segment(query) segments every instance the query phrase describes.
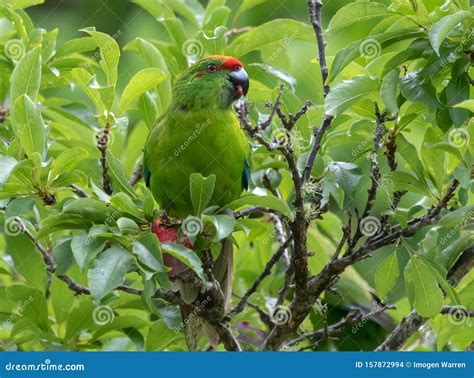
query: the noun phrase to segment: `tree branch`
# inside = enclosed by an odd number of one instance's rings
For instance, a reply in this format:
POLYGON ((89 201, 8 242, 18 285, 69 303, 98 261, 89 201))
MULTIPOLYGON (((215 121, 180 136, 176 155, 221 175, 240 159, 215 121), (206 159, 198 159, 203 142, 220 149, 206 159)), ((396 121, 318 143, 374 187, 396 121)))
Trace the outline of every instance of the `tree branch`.
POLYGON ((136 185, 136 183, 140 180, 142 176, 142 172, 143 168, 142 169, 142 164, 138 164, 129 180, 128 179, 128 183, 132 186, 136 185))
POLYGON ((107 123, 104 128, 102 133, 97 139, 97 148, 100 152, 101 155, 100 162, 102 169, 103 186, 104 192, 111 196, 112 190, 110 180, 108 173, 107 160, 107 152, 108 144, 110 129, 110 125, 107 123))

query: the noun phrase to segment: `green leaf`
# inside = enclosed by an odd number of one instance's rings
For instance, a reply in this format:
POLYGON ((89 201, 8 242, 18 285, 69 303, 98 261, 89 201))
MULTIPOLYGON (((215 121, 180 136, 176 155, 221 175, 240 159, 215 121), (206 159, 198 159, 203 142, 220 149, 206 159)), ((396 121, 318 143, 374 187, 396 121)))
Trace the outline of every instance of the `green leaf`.
POLYGON ((241 57, 252 51, 260 49, 265 46, 282 40, 291 36, 293 40, 301 40, 310 42, 314 42, 314 36, 312 28, 307 24, 295 20, 287 19, 276 19, 254 28, 248 32, 241 34, 231 42, 227 49, 226 53, 233 56, 241 57))
POLYGON ((443 42, 446 38, 452 29, 461 22, 469 18, 473 17, 471 12, 467 11, 460 11, 456 13, 444 17, 433 25, 430 30, 428 34, 429 39, 432 46, 434 50, 439 57, 440 54, 440 47, 443 42))
POLYGON ((58 50, 56 56, 62 56, 94 50, 98 47, 95 41, 92 37, 82 37, 80 38, 72 39, 65 42, 58 50))
POLYGON ((66 203, 63 208, 63 215, 68 214, 81 217, 88 221, 98 224, 101 224, 105 222, 111 210, 106 204, 94 198, 77 198, 66 203))
POLYGON ((236 18, 243 13, 257 6, 266 2, 266 0, 243 0, 238 9, 236 13, 236 18))
POLYGON ((54 179, 61 174, 67 173, 73 170, 77 165, 79 163, 87 158, 89 154, 86 150, 82 148, 76 147, 62 152, 54 159, 52 165, 51 164, 50 178, 54 179))
POLYGON ((66 333, 64 339, 66 343, 79 336, 79 334, 85 330, 93 324, 93 315, 94 305, 90 299, 85 299, 80 302, 75 308, 73 308, 69 314, 66 325, 66 333))
POLYGON ((0 189, 3 188, 15 166, 16 166, 17 162, 13 157, 5 156, 0 156, 0 189))
POLYGON ((179 335, 172 329, 168 327, 164 321, 160 319, 161 320, 156 321, 149 330, 146 338, 145 351, 161 351, 166 350, 167 347, 174 342, 179 335))
POLYGON ((429 318, 438 315, 443 305, 443 294, 438 285, 436 278, 423 260, 416 256, 412 256, 405 269, 405 279, 407 284, 410 285, 413 293, 413 300, 412 304, 420 316, 429 318))
POLYGON ((269 208, 279 212, 291 218, 294 217, 292 213, 286 202, 274 196, 264 196, 250 195, 246 195, 224 206, 225 208, 238 209, 248 205, 268 207, 269 208))
POLYGON ((208 221, 212 223, 215 229, 216 233, 212 241, 219 241, 224 239, 232 233, 234 229, 235 225, 235 219, 233 216, 225 215, 204 215, 202 220, 208 221))
POLYGON ((363 52, 363 45, 369 41, 374 45, 379 44, 381 49, 396 42, 398 42, 407 39, 415 38, 423 35, 423 33, 403 30, 401 31, 384 33, 370 36, 370 39, 363 39, 352 43, 347 47, 337 53, 332 64, 328 79, 328 83, 334 80, 346 66, 360 56, 363 52))
POLYGON ((66 240, 57 244, 53 250, 53 254, 52 255, 57 268, 56 274, 60 275, 65 273, 74 265, 75 261, 74 257, 72 253, 71 244, 71 240, 66 240))
POLYGON ((10 6, 13 10, 27 8, 36 5, 43 4, 45 0, 0 0, 0 7, 10 6))
POLYGON ((89 234, 82 234, 74 237, 71 242, 71 250, 74 257, 82 272, 86 269, 90 262, 94 260, 99 253, 104 249, 106 242, 104 238, 97 237, 93 235, 89 234))
MULTIPOLYGON (((27 236, 23 234, 17 234, 14 231, 12 236, 6 233, 4 235, 6 243, 6 250, 12 260, 15 271, 22 275, 28 284, 40 290, 44 290, 46 285, 46 271, 44 267, 44 263, 40 254, 37 250, 35 246, 27 236)), ((10 229, 15 230, 10 222, 4 226, 7 228, 10 223, 10 229)))
POLYGON ((123 192, 127 194, 132 198, 136 198, 133 188, 129 183, 124 171, 123 164, 120 160, 115 158, 110 152, 107 157, 107 162, 114 192, 123 192))
POLYGON ((87 33, 94 39, 100 51, 101 57, 100 65, 105 74, 107 81, 107 86, 115 86, 117 82, 118 74, 118 64, 120 56, 120 50, 118 45, 115 39, 107 34, 101 32, 97 32, 94 28, 86 28, 80 30, 87 33))
POLYGON ((457 104, 453 105, 454 108, 460 108, 469 110, 470 112, 474 112, 474 99, 470 99, 472 100, 466 100, 457 104))
POLYGON ((10 79, 11 88, 10 99, 11 103, 15 104, 18 98, 22 95, 27 95, 32 101, 36 101, 41 81, 41 48, 35 48, 23 56, 15 68, 10 79))
POLYGON ((174 243, 162 243, 161 245, 164 253, 168 253, 188 266, 196 273, 201 280, 206 281, 204 275, 201 261, 197 255, 194 251, 187 248, 182 245, 174 243))
POLYGON ((408 173, 399 171, 395 171, 388 174, 386 176, 395 191, 401 191, 406 190, 410 192, 418 193, 429 197, 433 196, 429 189, 425 184, 421 182, 415 177, 408 173))
MULTIPOLYGON (((134 51, 142 56, 145 60, 148 67, 160 69, 169 79, 171 77, 166 60, 160 50, 151 43, 141 38, 137 38, 123 48, 126 51, 134 51)), ((171 80, 163 80, 158 86, 158 101, 160 105, 160 110, 163 111, 167 109, 171 102, 172 92, 171 80)))
POLYGON ((409 100, 413 102, 419 102, 424 104, 431 109, 435 109, 439 107, 439 102, 437 96, 436 91, 431 82, 429 77, 422 77, 418 71, 413 71, 408 73, 400 79, 400 84, 401 92, 404 97, 409 100))
POLYGON ((124 213, 129 214, 136 218, 140 218, 141 214, 139 209, 132 200, 126 193, 118 193, 110 197, 110 204, 119 210, 124 213))
POLYGON ((87 175, 82 171, 77 170, 73 170, 73 171, 65 173, 60 175, 54 180, 50 184, 51 188, 66 188, 72 184, 76 184, 80 186, 86 186, 88 181, 87 175))
POLYGON ((6 294, 8 298, 18 303, 17 311, 21 312, 21 316, 28 318, 35 323, 38 327, 44 331, 46 331, 48 327, 48 312, 47 305, 44 294, 40 291, 23 285, 12 285, 6 288, 6 294), (22 311, 18 311, 20 307, 22 311))
POLYGON ((103 115, 107 108, 105 102, 100 93, 96 88, 91 88, 89 84, 92 80, 93 76, 83 68, 75 68, 70 72, 74 80, 79 86, 87 95, 93 103, 96 109, 97 114, 103 115))
POLYGON ((125 276, 131 265, 132 259, 130 253, 121 247, 115 245, 100 254, 95 260, 93 265, 88 274, 88 280, 92 297, 98 301, 114 290, 115 288, 123 283, 125 276))
POLYGON ((439 285, 450 299, 453 305, 460 305, 460 301, 458 296, 455 290, 446 280, 447 270, 441 266, 436 262, 428 258, 421 257, 436 278, 439 285))
POLYGON ((154 272, 161 272, 165 273, 170 270, 164 265, 161 252, 161 249, 157 248, 158 249, 149 250, 145 245, 138 241, 134 241, 133 244, 133 252, 138 258, 139 262, 149 269, 154 272))
POLYGON ((357 76, 352 79, 343 81, 332 88, 325 101, 325 110, 326 114, 335 117, 343 113, 345 109, 346 109, 358 101, 366 98, 369 94, 377 89, 379 84, 378 79, 370 76, 357 76))
POLYGON ((382 298, 382 302, 386 298, 389 292, 394 288, 398 278, 399 274, 399 268, 398 264, 397 251, 395 250, 388 255, 382 262, 377 269, 375 273, 375 287, 380 298, 382 298))
POLYGON ((144 93, 152 89, 161 82, 166 79, 166 74, 161 70, 157 68, 147 68, 140 71, 134 75, 126 87, 120 100, 119 111, 119 115, 126 113, 138 100, 144 93))
MULTIPOLYGON (((143 328, 148 326, 148 322, 137 316, 129 315, 122 316, 116 317, 111 321, 104 324, 95 332, 93 338, 94 340, 98 339, 103 336, 112 331, 123 330, 126 335, 127 328, 143 328)), ((104 314, 107 314, 112 320, 112 316, 113 310, 109 307, 104 307, 104 314)))
POLYGON ((29 157, 36 152, 40 154, 43 158, 46 150, 46 128, 43 121, 40 110, 32 99, 28 95, 24 94, 17 98, 12 109, 12 115, 11 119, 13 128, 22 146, 29 157))
POLYGON ((453 108, 452 106, 460 102, 468 100, 470 96, 470 83, 468 78, 466 74, 462 74, 457 77, 452 77, 448 84, 446 88, 447 105, 450 106, 449 111, 453 123, 456 127, 460 127, 465 121, 469 115, 469 111, 461 108, 453 108))
POLYGON ((131 234, 135 234, 135 235, 139 233, 139 228, 135 221, 129 218, 124 217, 120 217, 116 222, 123 236, 124 235, 131 234))
POLYGON ((350 3, 340 8, 332 18, 327 29, 326 33, 334 35, 341 32, 345 29, 357 23, 357 24, 361 25, 365 22, 380 17, 387 17, 392 16, 394 12, 389 11, 385 5, 373 2, 353 2, 355 3, 350 3))
POLYGON ((210 201, 213 193, 216 179, 216 175, 211 175, 207 177, 203 177, 200 173, 194 173, 190 175, 190 193, 192 205, 196 215, 199 215, 206 208, 210 201))
POLYGON ((468 223, 472 217, 474 213, 474 205, 470 205, 458 209, 448 213, 442 217, 438 223, 439 226, 444 227, 454 227, 463 225, 468 223))
POLYGON ((397 91, 399 80, 400 73, 400 69, 396 68, 391 71, 385 76, 383 77, 380 90, 380 94, 387 110, 392 115, 397 114, 399 109, 397 103, 397 91))

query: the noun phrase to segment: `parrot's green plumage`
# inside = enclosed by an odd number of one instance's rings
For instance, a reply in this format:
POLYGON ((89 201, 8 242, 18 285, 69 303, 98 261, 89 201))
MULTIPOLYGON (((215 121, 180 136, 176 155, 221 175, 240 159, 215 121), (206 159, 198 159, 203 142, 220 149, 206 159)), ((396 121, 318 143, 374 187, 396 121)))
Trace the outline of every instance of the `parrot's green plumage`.
MULTIPOLYGON (((144 177, 147 184, 161 208, 166 210, 170 216, 183 218, 193 213, 189 183, 191 174, 196 173, 206 176, 215 175, 216 179, 210 205, 224 206, 239 197, 243 190, 248 188, 250 169, 250 148, 247 140, 232 109, 233 102, 246 94, 249 87, 249 79, 241 62, 234 58, 225 56, 212 56, 195 64, 182 74, 175 84, 172 103, 165 115, 159 120, 146 141, 144 157, 144 177)), ((173 290, 179 291, 182 299, 185 303, 181 308, 188 347, 193 350, 198 348, 200 337, 206 330, 210 344, 214 346, 219 337, 213 327, 204 320, 192 315, 195 311, 192 306, 199 298, 199 288, 180 279, 190 271, 173 257, 165 254, 164 261, 172 269, 169 273, 173 290)), ((221 253, 214 263, 213 274, 222 289, 227 307, 231 297, 233 255, 231 239, 222 240, 221 253)), ((154 223, 153 230, 162 242, 175 240, 176 230, 169 230, 158 221, 154 223)))
POLYGON ((213 56, 195 64, 182 74, 175 84, 172 104, 167 112, 158 122, 150 134, 146 143, 144 158, 144 173, 146 182, 160 206, 173 216, 183 217, 193 213, 190 197, 189 178, 192 173, 198 172, 205 176, 216 175, 215 189, 210 204, 222 206, 239 197, 243 189, 247 189, 249 177, 249 158, 250 150, 246 138, 232 109, 232 103, 248 91, 248 78, 241 63, 237 59, 223 56, 213 56))

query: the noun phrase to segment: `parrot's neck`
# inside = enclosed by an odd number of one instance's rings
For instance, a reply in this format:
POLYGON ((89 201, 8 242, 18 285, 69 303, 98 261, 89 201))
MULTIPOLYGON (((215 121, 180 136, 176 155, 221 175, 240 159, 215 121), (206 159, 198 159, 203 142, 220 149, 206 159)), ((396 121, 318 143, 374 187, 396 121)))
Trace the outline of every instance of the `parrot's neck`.
POLYGON ((197 111, 203 109, 208 109, 211 111, 226 109, 231 109, 231 105, 233 101, 232 92, 224 90, 225 82, 186 81, 188 82, 177 82, 174 89, 174 105, 184 111, 197 111))

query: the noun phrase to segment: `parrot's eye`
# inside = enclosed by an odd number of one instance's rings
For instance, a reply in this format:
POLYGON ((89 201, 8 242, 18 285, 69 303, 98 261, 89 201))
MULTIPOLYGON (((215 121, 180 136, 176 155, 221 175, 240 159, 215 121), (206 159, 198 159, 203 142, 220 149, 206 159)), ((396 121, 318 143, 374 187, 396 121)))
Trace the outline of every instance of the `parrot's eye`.
POLYGON ((217 66, 214 64, 212 63, 207 66, 207 71, 210 72, 215 72, 217 70, 217 66))
POLYGON ((239 71, 243 68, 242 67, 238 65, 234 67, 234 71, 239 71))

